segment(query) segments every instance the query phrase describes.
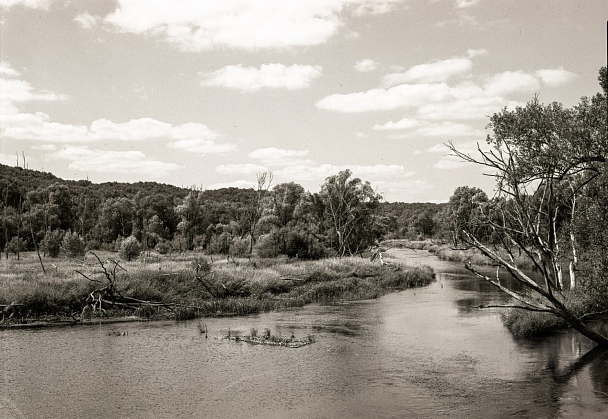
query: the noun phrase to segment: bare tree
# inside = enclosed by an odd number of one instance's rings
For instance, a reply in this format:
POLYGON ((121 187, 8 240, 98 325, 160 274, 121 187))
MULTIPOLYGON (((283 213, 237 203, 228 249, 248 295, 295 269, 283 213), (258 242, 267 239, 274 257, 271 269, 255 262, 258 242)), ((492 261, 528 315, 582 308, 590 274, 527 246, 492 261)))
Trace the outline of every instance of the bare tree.
POLYGON ((576 237, 568 223, 575 214, 577 198, 606 168, 608 144, 606 121, 606 97, 600 94, 592 101, 584 100, 574 109, 565 109, 560 104, 540 105, 536 99, 512 111, 503 110, 491 117, 489 126, 494 133, 486 139, 491 149, 485 151, 478 145, 479 158, 475 158, 458 150, 451 142, 448 146, 454 155, 468 162, 484 166, 496 180, 497 198, 483 208, 483 220, 499 239, 497 244, 488 243, 477 236, 471 226, 461 225, 458 233, 464 242, 478 249, 498 265, 496 276, 490 276, 467 264, 467 269, 510 295, 516 302, 506 307, 550 313, 563 319, 576 330, 602 346, 608 346, 608 338, 587 326, 567 305, 564 293, 563 273, 561 264, 569 259, 571 287, 575 286, 574 272, 577 262, 576 237), (516 254, 524 254, 542 276, 542 281, 535 281, 516 264, 516 254), (501 283, 498 273, 502 268, 523 287, 525 291, 517 291, 501 283))

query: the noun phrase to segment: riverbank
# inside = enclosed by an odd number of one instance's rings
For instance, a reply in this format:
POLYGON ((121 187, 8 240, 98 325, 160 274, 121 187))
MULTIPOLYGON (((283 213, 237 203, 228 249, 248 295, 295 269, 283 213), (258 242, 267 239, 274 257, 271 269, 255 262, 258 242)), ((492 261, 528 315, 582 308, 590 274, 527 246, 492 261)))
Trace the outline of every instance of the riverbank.
MULTIPOLYGON (((414 250, 425 250, 435 255, 441 260, 453 262, 469 262, 473 265, 480 265, 484 266, 495 264, 492 260, 484 255, 478 250, 474 248, 454 248, 454 246, 446 243, 441 243, 429 240, 418 241, 414 241, 403 239, 394 239, 385 241, 381 244, 385 247, 389 247, 406 248, 414 250)), ((524 255, 515 257, 515 263, 522 268, 533 268, 532 264, 524 255)), ((508 255, 504 251, 504 257, 508 259, 508 255)))
MULTIPOLYGON (((565 289, 560 292, 560 299, 573 315, 587 323, 596 322, 597 326, 606 329, 602 333, 608 333, 608 299, 606 291, 606 286, 602 283, 595 283, 588 281, 582 281, 575 290, 565 289)), ((504 309, 499 313, 503 326, 516 338, 528 339, 547 336, 569 328, 569 324, 561 318, 549 313, 538 312, 516 309, 504 309)), ((487 266, 495 263, 475 249, 453 249, 449 245, 430 241, 389 240, 382 243, 384 248, 403 248, 426 251, 444 261, 455 262, 469 262, 473 265, 487 266)), ((531 271, 533 263, 522 256, 516 259, 517 266, 531 271)))
POLYGON ((194 318, 245 315, 303 306, 307 304, 351 300, 373 299, 394 291, 427 285, 435 280, 431 268, 392 264, 386 267, 362 258, 327 259, 316 261, 302 261, 283 259, 235 259, 216 261, 194 253, 169 258, 158 255, 131 262, 117 261, 115 253, 91 253, 81 260, 60 260, 46 261, 52 268, 43 273, 34 255, 22 255, 21 261, 5 260, 0 264, 0 305, 3 311, 1 327, 59 325, 98 322, 168 319, 185 320, 194 318))

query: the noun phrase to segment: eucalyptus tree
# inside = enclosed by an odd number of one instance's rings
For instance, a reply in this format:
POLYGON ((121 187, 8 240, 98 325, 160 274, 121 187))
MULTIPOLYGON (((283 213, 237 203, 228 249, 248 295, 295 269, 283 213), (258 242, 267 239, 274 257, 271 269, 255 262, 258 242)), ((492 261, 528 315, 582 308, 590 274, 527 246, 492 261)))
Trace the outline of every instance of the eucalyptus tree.
POLYGON ((458 225, 460 238, 478 249, 523 286, 527 292, 519 292, 506 286, 498 277, 491 277, 468 264, 467 268, 507 293, 517 302, 509 307, 526 310, 550 313, 561 318, 581 333, 603 346, 608 346, 608 338, 590 328, 568 307, 563 291, 563 262, 569 261, 572 288, 577 260, 577 240, 572 221, 577 218, 578 202, 607 170, 608 146, 608 118, 606 70, 602 68, 599 79, 605 91, 591 98, 584 98, 574 108, 566 108, 557 103, 542 105, 536 97, 525 106, 510 110, 504 109, 492 116, 488 127, 494 132, 487 137, 488 150, 478 146, 479 157, 473 157, 457 150, 453 144, 448 144, 453 154, 467 161, 486 167, 495 178, 497 195, 493 205, 485 205, 480 215, 501 240, 501 247, 486 242, 468 225, 458 225), (542 281, 536 282, 516 263, 515 252, 524 254, 542 276, 542 281))

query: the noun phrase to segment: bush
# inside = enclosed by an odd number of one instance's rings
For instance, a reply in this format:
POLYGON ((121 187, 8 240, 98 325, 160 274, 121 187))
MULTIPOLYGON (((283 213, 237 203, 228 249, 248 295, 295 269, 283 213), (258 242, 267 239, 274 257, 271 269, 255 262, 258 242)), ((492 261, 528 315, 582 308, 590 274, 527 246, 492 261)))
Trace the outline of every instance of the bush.
POLYGON ((285 253, 288 257, 296 257, 300 259, 320 259, 326 256, 326 249, 317 239, 310 235, 308 237, 300 233, 292 231, 288 233, 286 243, 287 241, 285 253))
POLYGON ((56 258, 59 256, 62 247, 63 233, 61 230, 47 230, 41 244, 42 244, 42 248, 49 257, 56 258))
POLYGON ((162 242, 157 243, 155 247, 155 249, 159 254, 164 255, 165 255, 171 252, 172 248, 170 242, 166 241, 160 241, 162 242))
POLYGON ((21 252, 25 251, 27 247, 27 242, 19 237, 15 236, 8 242, 7 247, 7 251, 16 255, 21 252))
POLYGON ((121 258, 125 260, 130 261, 137 258, 141 254, 142 248, 140 243, 135 236, 130 236, 121 241, 119 249, 119 254, 121 258))
POLYGON ((246 256, 249 252, 250 238, 243 238, 235 237, 230 245, 229 252, 231 256, 242 257, 246 256))
POLYGON ((69 257, 83 256, 85 253, 85 243, 82 237, 75 232, 69 231, 65 233, 63 238, 61 248, 64 254, 69 257))

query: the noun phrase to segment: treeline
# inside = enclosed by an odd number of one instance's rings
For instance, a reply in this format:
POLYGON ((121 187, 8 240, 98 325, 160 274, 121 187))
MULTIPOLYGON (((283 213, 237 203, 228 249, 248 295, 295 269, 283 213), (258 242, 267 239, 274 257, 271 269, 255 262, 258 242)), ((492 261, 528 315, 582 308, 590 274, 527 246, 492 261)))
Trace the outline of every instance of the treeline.
POLYGON ((6 258, 26 250, 37 250, 45 256, 79 255, 86 249, 125 250, 124 256, 129 258, 147 250, 155 249, 161 253, 198 249, 213 254, 247 255, 252 253, 266 257, 284 255, 306 259, 314 259, 329 255, 350 255, 359 253, 384 237, 399 238, 418 238, 435 236, 441 229, 437 215, 444 206, 436 204, 385 204, 369 183, 356 178, 347 170, 327 178, 319 193, 310 193, 294 182, 273 185, 271 173, 259 174, 256 189, 227 188, 216 190, 201 190, 194 188, 183 188, 151 182, 95 184, 85 180, 73 181, 60 179, 49 173, 0 165, 0 245, 6 258))

